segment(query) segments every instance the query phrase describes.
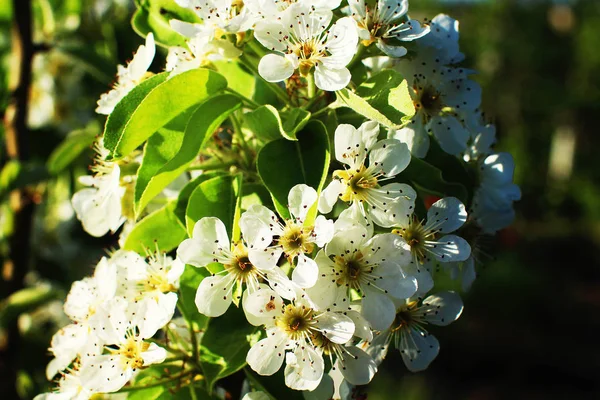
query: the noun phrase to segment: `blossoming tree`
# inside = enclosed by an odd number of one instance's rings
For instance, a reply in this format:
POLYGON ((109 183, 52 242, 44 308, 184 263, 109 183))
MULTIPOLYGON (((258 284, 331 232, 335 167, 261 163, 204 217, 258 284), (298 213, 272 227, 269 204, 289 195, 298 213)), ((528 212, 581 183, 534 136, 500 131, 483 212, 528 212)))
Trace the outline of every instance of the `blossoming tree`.
POLYGON ((118 65, 114 86, 99 98, 96 112, 107 116, 104 132, 95 142, 96 157, 88 175, 79 177, 83 186, 71 200, 83 228, 92 236, 118 235, 120 247, 99 261, 93 276, 74 282, 63 309, 73 322, 53 335, 47 378, 59 382, 53 392, 40 394, 37 399, 86 399, 98 393, 126 393, 143 398, 187 392, 193 398, 223 398, 220 380, 244 369, 246 399, 264 399, 303 395, 306 399, 354 398, 385 364, 388 352, 399 351, 408 371, 424 371, 441 350, 434 332, 458 319, 464 306, 458 293, 437 288, 438 277, 449 274, 466 291, 473 283, 479 263, 479 236, 492 235, 514 220, 513 202, 520 198, 520 190, 512 181, 514 166, 510 154, 494 152, 495 130, 480 113, 481 88, 460 64, 458 21, 444 14, 423 22, 409 18, 408 0, 171 0, 138 1, 132 27, 146 39, 126 66, 118 65))

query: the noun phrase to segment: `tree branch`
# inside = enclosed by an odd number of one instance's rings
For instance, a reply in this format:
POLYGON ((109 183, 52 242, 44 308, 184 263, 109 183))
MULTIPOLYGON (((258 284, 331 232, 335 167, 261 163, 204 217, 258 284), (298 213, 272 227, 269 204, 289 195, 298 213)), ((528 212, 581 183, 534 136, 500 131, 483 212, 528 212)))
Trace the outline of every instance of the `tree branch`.
MULTIPOLYGON (((32 42, 32 17, 31 0, 12 0, 13 24, 11 36, 12 48, 9 88, 12 94, 11 101, 5 112, 4 119, 6 148, 8 159, 24 163, 30 159, 29 134, 27 123, 29 93, 32 80, 32 61, 34 53, 34 46, 32 42)), ((3 298, 23 288, 23 281, 28 269, 31 254, 30 243, 34 205, 31 194, 25 187, 11 192, 9 199, 11 208, 14 214, 14 222, 8 257, 4 260, 2 270, 2 286, 3 298)), ((7 336, 0 349, 0 391, 8 398, 18 398, 15 385, 17 372, 21 363, 21 351, 19 331, 15 321, 7 328, 7 336)))

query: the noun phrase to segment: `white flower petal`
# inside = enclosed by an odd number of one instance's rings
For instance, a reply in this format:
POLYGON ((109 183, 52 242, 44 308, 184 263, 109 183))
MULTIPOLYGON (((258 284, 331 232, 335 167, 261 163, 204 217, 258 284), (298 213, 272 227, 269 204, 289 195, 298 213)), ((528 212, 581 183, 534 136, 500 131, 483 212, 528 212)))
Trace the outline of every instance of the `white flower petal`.
POLYGON ((196 293, 195 302, 200 313, 210 317, 217 317, 224 314, 232 303, 232 288, 234 283, 232 279, 229 275, 221 276, 217 275, 213 276, 205 277, 201 282, 196 293))
POLYGON ((192 237, 195 239, 199 239, 214 243, 220 247, 228 249, 230 245, 228 234, 224 223, 219 219, 215 217, 205 217, 197 221, 193 229, 193 233, 192 237))
POLYGON ((354 336, 364 340, 364 341, 369 342, 373 340, 373 334, 371 330, 370 324, 368 322, 358 311, 354 310, 349 310, 344 312, 353 322, 355 326, 354 336))
POLYGON ((463 308, 463 303, 459 295, 454 292, 449 291, 447 292, 442 292, 429 296, 423 300, 422 305, 419 310, 426 321, 434 325, 445 326, 457 320, 461 315, 463 308))
POLYGON ((248 320, 251 324, 256 326, 272 324, 273 319, 281 314, 284 307, 283 300, 272 290, 268 288, 262 288, 249 294, 245 290, 242 302, 245 314, 248 320))
POLYGON ((280 247, 271 247, 260 250, 249 249, 248 256, 251 263, 258 269, 262 271, 268 271, 276 267, 279 260, 284 250, 280 247))
POLYGON ((120 390, 131 378, 133 374, 132 369, 123 364, 120 356, 114 355, 103 355, 91 358, 87 364, 83 366, 80 375, 85 388, 93 392, 100 393, 110 393, 120 390))
POLYGON ((305 184, 301 184, 293 186, 288 195, 288 205, 290 213, 298 222, 303 222, 308 212, 318 199, 318 195, 316 190, 305 184))
POLYGON ((239 221, 239 225, 244 239, 250 249, 257 250, 263 250, 269 246, 273 240, 273 234, 271 228, 262 220, 253 215, 246 212, 242 216, 239 221))
POLYGON ((339 344, 344 344, 350 341, 354 334, 355 328, 353 320, 341 313, 335 312, 326 312, 318 316, 317 321, 317 326, 321 331, 323 335, 333 342, 339 344))
POLYGON ((455 235, 447 235, 434 242, 427 241, 426 245, 428 249, 435 257, 439 262, 449 262, 464 261, 471 255, 471 248, 467 241, 460 237, 455 235))
POLYGON ((408 369, 413 372, 421 371, 426 369, 432 361, 436 358, 439 351, 439 343, 434 336, 425 331, 419 331, 415 329, 403 329, 399 350, 403 360, 408 369))
POLYGON ((329 213, 345 189, 345 185, 341 181, 334 179, 321 193, 319 200, 318 209, 320 213, 325 214, 329 213))
POLYGON ((394 320, 396 312, 395 306, 391 299, 385 294, 364 284, 362 287, 364 296, 362 302, 362 313, 365 318, 371 325, 374 330, 383 330, 388 328, 394 320))
POLYGON ((404 143, 406 143, 412 155, 418 158, 424 158, 427 154, 430 144, 430 140, 422 121, 421 115, 417 113, 406 127, 395 131, 391 131, 388 136, 390 138, 396 139, 404 143))
POLYGON ((285 335, 275 330, 271 333, 267 333, 267 338, 261 340, 254 345, 249 351, 247 355, 246 360, 251 368, 260 375, 265 376, 273 375, 274 373, 278 371, 283 363, 285 350, 284 346, 287 339, 285 335))
POLYGON ((345 88, 351 80, 351 72, 346 68, 335 69, 329 68, 322 63, 320 63, 315 68, 314 78, 316 86, 320 89, 327 91, 336 91, 345 88))
POLYGON ((285 381, 286 385, 292 389, 297 390, 313 390, 317 388, 322 378, 324 370, 324 362, 322 356, 318 353, 310 346, 302 346, 295 349, 293 353, 289 352, 286 356, 285 381))
POLYGON ((429 126, 439 143, 441 148, 446 152, 453 155, 459 155, 466 150, 467 141, 470 139, 470 133, 454 116, 436 116, 431 119, 429 126))
POLYGON ((260 76, 269 82, 280 82, 290 77, 294 73, 295 68, 288 58, 277 54, 267 54, 261 58, 258 68, 260 76))
POLYGON ((351 355, 342 352, 342 360, 338 359, 337 363, 337 367, 341 372, 344 377, 350 384, 357 385, 365 385, 369 383, 377 372, 377 366, 374 360, 366 352, 355 346, 349 346, 345 348, 351 355))
POLYGON ((315 220, 313 232, 314 237, 314 241, 318 247, 322 247, 326 245, 332 238, 334 234, 335 229, 333 220, 329 220, 322 215, 319 215, 315 220))
POLYGON ((392 177, 403 171, 408 165, 411 159, 411 154, 406 144, 394 139, 386 139, 379 141, 374 145, 369 154, 369 160, 371 164, 381 168, 382 172, 388 177, 392 177))
POLYGON ((303 288, 308 288, 314 286, 317 281, 318 277, 319 269, 315 261, 311 259, 303 254, 299 254, 297 264, 292 273, 292 281, 300 287, 303 288))
POLYGON ((147 350, 141 353, 141 355, 144 361, 144 366, 149 366, 147 365, 162 363, 165 359, 167 355, 166 350, 159 346, 154 343, 149 343, 149 346, 147 350))
POLYGON ((453 232, 462 226, 466 221, 467 217, 467 213, 464 205, 461 201, 454 197, 445 197, 435 202, 430 208, 427 213, 427 222, 424 229, 432 230, 434 229, 442 233, 446 233, 453 232))

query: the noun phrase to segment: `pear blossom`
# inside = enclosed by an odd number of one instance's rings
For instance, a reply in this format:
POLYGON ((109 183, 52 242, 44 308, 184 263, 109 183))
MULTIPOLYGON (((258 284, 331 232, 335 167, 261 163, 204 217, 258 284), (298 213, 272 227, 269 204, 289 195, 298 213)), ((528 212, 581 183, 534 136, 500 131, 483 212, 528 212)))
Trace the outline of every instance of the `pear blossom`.
MULTIPOLYGON (((344 345, 352 339, 355 327, 351 319, 339 312, 320 311, 313 308, 304 295, 299 296, 292 302, 287 304, 271 289, 261 288, 248 296, 244 307, 250 323, 256 326, 264 326, 266 330, 266 338, 259 341, 248 352, 246 360, 251 368, 260 375, 271 375, 278 371, 285 360, 285 382, 288 387, 297 390, 313 390, 319 385, 324 373, 323 353, 327 351, 329 344, 344 345)), ((339 351, 346 352, 345 347, 335 348, 339 351)))
POLYGON ((155 56, 155 44, 153 34, 149 33, 146 38, 145 44, 140 46, 126 67, 119 65, 117 73, 117 79, 112 90, 102 95, 98 101, 98 106, 95 111, 99 114, 109 115, 117 104, 123 98, 138 84, 146 77, 149 68, 155 56))
POLYGON ((413 101, 416 112, 405 127, 396 131, 392 130, 388 137, 397 139, 407 144, 412 154, 416 157, 421 158, 425 157, 429 149, 430 142, 429 133, 433 134, 444 151, 453 155, 458 155, 466 150, 470 137, 470 133, 464 121, 476 113, 481 101, 481 89, 479 85, 468 78, 469 70, 441 67, 433 61, 422 61, 416 58, 408 70, 404 69, 401 62, 397 68, 409 78, 409 93, 413 101), (416 68, 419 72, 413 74, 410 71, 416 68))
POLYGON ((348 3, 352 17, 357 21, 357 25, 359 29, 359 36, 365 46, 375 43, 378 48, 387 55, 391 57, 403 57, 407 52, 406 48, 390 43, 391 40, 410 41, 421 38, 429 33, 429 27, 420 25, 418 21, 405 19, 408 9, 408 0, 379 0, 373 5, 368 5, 366 0, 349 0, 348 3))
POLYGON ((394 321, 391 327, 381 332, 371 345, 374 351, 378 353, 378 357, 384 358, 391 343, 398 349, 407 368, 414 373, 426 369, 439 353, 439 341, 425 328, 429 324, 446 326, 459 318, 464 307, 459 295, 450 291, 431 295, 421 301, 417 299, 410 299, 398 307, 394 321))
POLYGON ((93 236, 98 237, 102 236, 109 232, 114 233, 126 220, 122 212, 122 199, 127 189, 121 185, 121 173, 119 165, 113 162, 105 161, 108 152, 100 140, 95 145, 96 157, 95 164, 92 168, 93 176, 87 175, 79 177, 79 182, 88 187, 80 190, 74 194, 71 202, 78 219, 81 220, 84 230, 93 236))
POLYGON ((515 214, 513 207, 513 202, 521 199, 521 192, 519 187, 513 183, 514 167, 514 162, 512 156, 508 153, 497 153, 488 156, 480 162, 479 173, 479 179, 480 183, 474 195, 472 215, 477 223, 482 229, 484 233, 493 233, 509 225, 514 220, 515 214))
POLYGON ((152 337, 162 326, 162 321, 153 318, 153 314, 143 303, 134 313, 129 309, 127 301, 118 297, 102 306, 100 317, 94 321, 94 330, 105 343, 103 354, 88 358, 85 363, 81 365, 81 378, 86 388, 97 393, 110 393, 120 390, 132 377, 134 372, 144 367, 164 361, 166 354, 165 349, 145 340, 152 337))
POLYGON ((58 385, 54 392, 38 394, 33 400, 89 400, 95 392, 86 386, 80 375, 80 371, 76 369, 69 371, 63 375, 58 382, 58 385))
POLYGON ((433 286, 433 281, 429 272, 434 262, 444 263, 449 262, 465 261, 471 255, 471 249, 467 241, 460 236, 449 234, 460 228, 465 222, 467 218, 467 213, 463 203, 453 197, 446 197, 435 202, 428 210, 426 222, 419 221, 414 215, 403 224, 391 231, 403 238, 403 246, 410 251, 412 259, 407 267, 408 271, 417 278, 419 285, 418 294, 427 293, 433 286))
POLYGON ((199 16, 202 21, 202 26, 205 34, 212 38, 220 38, 224 35, 229 34, 236 34, 244 32, 252 27, 253 22, 252 17, 245 6, 243 2, 236 0, 175 0, 176 3, 182 7, 187 8, 193 11, 199 16))
POLYGON ((170 77, 184 72, 201 67, 209 66, 213 62, 223 60, 230 60, 238 57, 243 53, 233 43, 226 39, 214 37, 207 33, 203 25, 199 24, 194 24, 177 20, 171 20, 170 24, 173 29, 182 35, 188 38, 186 43, 189 50, 183 47, 177 46, 170 47, 166 62, 165 70, 171 72, 170 77))
MULTIPOLYGON (((192 238, 184 240, 177 249, 177 255, 184 263, 199 267, 205 267, 212 263, 220 263, 225 267, 220 273, 204 278, 200 284, 196 296, 196 304, 200 313, 213 317, 223 315, 235 299, 236 303, 241 297, 243 292, 243 286, 251 292, 258 290, 261 281, 267 281, 282 295, 286 298, 295 298, 295 288, 284 273, 274 265, 269 270, 253 263, 249 258, 249 248, 264 250, 268 244, 260 239, 270 235, 269 229, 261 224, 255 227, 243 226, 242 234, 244 238, 249 237, 259 238, 256 242, 252 243, 242 240, 235 243, 230 242, 225 226, 222 221, 214 217, 206 217, 199 220, 194 226, 192 238), (250 229, 257 228, 259 232, 247 233, 246 228, 250 229), (262 242, 264 247, 260 247, 262 242)), ((267 251, 267 257, 275 257, 274 252, 267 251)))
POLYGON ((386 227, 391 227, 407 214, 414 206, 416 193, 409 185, 397 183, 381 184, 405 170, 410 161, 410 153, 406 145, 395 139, 386 139, 378 141, 379 127, 378 123, 368 120, 357 129, 351 125, 343 124, 339 125, 335 132, 335 155, 337 160, 343 164, 345 169, 334 171, 332 182, 323 190, 319 203, 319 211, 324 214, 330 212, 338 198, 345 202, 349 202, 379 226, 386 227))
POLYGON ((356 25, 353 19, 346 17, 340 19, 328 29, 332 19, 332 12, 325 9, 314 9, 303 2, 293 4, 282 15, 280 19, 269 21, 265 20, 257 22, 255 28, 255 37, 266 48, 275 52, 263 56, 258 65, 259 74, 266 80, 270 82, 279 82, 289 78, 297 68, 302 76, 307 76, 314 67, 314 80, 317 87, 327 91, 335 91, 344 88, 351 80, 351 73, 346 67, 352 59, 357 49, 358 37, 356 25))
POLYGON ((117 265, 120 285, 118 293, 133 304, 143 301, 147 301, 152 313, 152 317, 161 321, 158 325, 166 325, 171 319, 174 313, 178 297, 177 292, 179 285, 179 279, 184 270, 185 265, 181 260, 172 258, 160 253, 150 257, 148 263, 135 252, 120 250, 114 254, 111 260, 117 265))
POLYGON ((443 14, 439 14, 431 20, 429 24, 429 33, 423 37, 417 42, 419 46, 419 53, 426 53, 429 57, 433 53, 438 60, 439 64, 446 66, 455 64, 464 60, 465 56, 459 49, 459 22, 447 15, 443 14))
POLYGON ((246 242, 251 243, 248 253, 250 261, 256 266, 267 271, 274 268, 282 254, 295 266, 292 276, 293 282, 304 288, 313 286, 318 278, 318 268, 316 262, 309 257, 316 246, 323 247, 333 236, 333 221, 327 219, 321 215, 317 216, 312 226, 306 226, 305 221, 309 211, 315 207, 318 200, 318 195, 316 190, 304 184, 293 186, 288 195, 289 212, 292 218, 282 223, 272 211, 261 205, 253 205, 240 217, 240 225, 245 234, 246 242), (254 228, 259 224, 264 225, 259 229, 254 228), (260 243, 257 249, 254 243, 260 243))
POLYGON ((370 237, 365 227, 358 224, 335 235, 331 241, 317 255, 315 259, 319 267, 320 278, 316 285, 306 290, 310 299, 320 307, 346 303, 351 299, 351 291, 356 291, 361 297, 361 313, 375 331, 388 328, 394 318, 394 299, 403 299, 411 297, 417 289, 417 282, 415 278, 404 273, 401 267, 410 261, 410 253, 402 247, 402 240, 395 234, 380 234, 370 237))
POLYGON ((496 140, 496 127, 492 124, 485 124, 479 119, 476 123, 469 127, 471 139, 466 150, 463 155, 463 160, 466 162, 475 161, 491 154, 492 152, 492 147, 496 140))
POLYGON ((333 10, 339 7, 341 0, 245 0, 244 4, 252 14, 258 19, 265 19, 280 18, 283 12, 285 12, 292 4, 303 3, 315 9, 333 10))

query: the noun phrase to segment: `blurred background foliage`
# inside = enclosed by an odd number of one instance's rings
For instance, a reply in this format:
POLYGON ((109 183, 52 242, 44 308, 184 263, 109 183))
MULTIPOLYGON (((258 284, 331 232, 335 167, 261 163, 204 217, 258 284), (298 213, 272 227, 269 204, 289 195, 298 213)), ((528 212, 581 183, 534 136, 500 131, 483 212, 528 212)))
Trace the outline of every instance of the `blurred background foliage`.
MULTIPOLYGON (((460 20, 461 47, 466 56, 465 66, 478 70, 476 78, 483 87, 483 106, 487 119, 498 127, 498 150, 512 152, 516 162, 516 181, 522 188, 523 200, 516 204, 517 222, 498 236, 471 291, 465 294, 465 310, 459 322, 434 332, 443 347, 437 359, 425 373, 408 374, 398 354, 392 353, 368 389, 368 399, 535 399, 600 398, 600 345, 597 338, 600 326, 600 171, 597 153, 600 148, 600 137, 596 123, 600 110, 600 0, 563 1, 450 1, 412 0, 411 17, 430 18, 443 11, 460 20)), ((27 399, 48 388, 44 375, 50 336, 68 321, 62 313, 62 302, 71 282, 88 274, 105 249, 118 247, 114 237, 95 239, 84 233, 70 205, 70 197, 77 186, 76 177, 85 172, 92 155, 89 145, 101 131, 104 118, 94 114, 95 101, 111 84, 118 63, 125 63, 143 40, 133 33, 129 22, 135 6, 130 0, 34 0, 34 38, 36 50, 28 123, 31 130, 31 156, 28 164, 7 163, 4 147, 0 153, 0 253, 4 259, 13 219, 8 200, 9 190, 26 181, 34 190, 35 210, 30 269, 25 278, 26 289, 15 296, 4 278, 0 284, 0 328, 16 325, 21 337, 14 360, 2 360, 15 374, 1 377, 2 381, 16 379, 20 398, 27 399)), ((10 100, 9 85, 12 11, 8 0, 0 2, 0 113, 10 100)), ((5 344, 5 328, 0 333, 0 350, 5 344)))

